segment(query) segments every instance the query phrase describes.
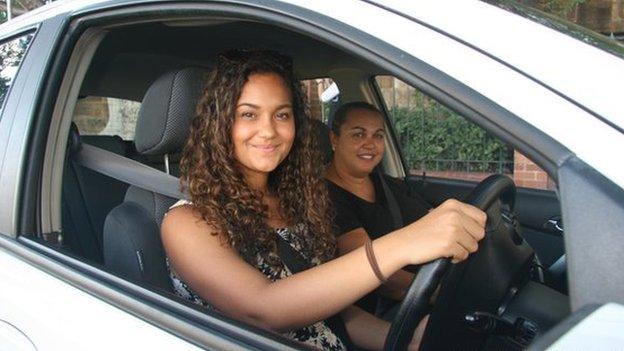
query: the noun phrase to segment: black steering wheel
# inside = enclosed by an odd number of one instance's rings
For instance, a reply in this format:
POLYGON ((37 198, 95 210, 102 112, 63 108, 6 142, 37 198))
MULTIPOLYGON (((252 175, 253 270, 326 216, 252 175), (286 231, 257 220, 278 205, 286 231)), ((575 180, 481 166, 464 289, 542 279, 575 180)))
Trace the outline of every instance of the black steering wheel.
MULTIPOLYGON (((511 213, 515 199, 515 185, 511 179, 502 175, 493 175, 483 180, 463 201, 488 213, 488 222, 486 226, 486 236, 480 244, 479 250, 471 255, 465 262, 453 266, 448 259, 438 259, 424 265, 420 269, 412 283, 391 325, 384 347, 385 351, 398 350, 405 350, 410 342, 416 327, 419 323, 430 310, 429 302, 434 292, 440 284, 448 270, 460 265, 469 265, 472 260, 485 261, 475 267, 479 275, 490 274, 484 268, 496 263, 496 257, 492 258, 492 247, 483 249, 483 242, 498 234, 501 222, 508 217, 500 208, 507 208, 511 213)), ((438 297, 446 295, 444 289, 457 289, 457 284, 446 285, 442 283, 438 297)), ((424 341, 429 337, 430 331, 428 326, 422 341, 424 341)), ((429 324, 434 320, 436 311, 434 309, 430 318, 429 324)), ((460 275, 467 274, 466 267, 462 267, 460 275)), ((525 257, 526 253, 521 255, 511 255, 525 257)), ((497 242, 492 245, 501 246, 497 242)), ((507 290, 504 288, 498 290, 507 290)))

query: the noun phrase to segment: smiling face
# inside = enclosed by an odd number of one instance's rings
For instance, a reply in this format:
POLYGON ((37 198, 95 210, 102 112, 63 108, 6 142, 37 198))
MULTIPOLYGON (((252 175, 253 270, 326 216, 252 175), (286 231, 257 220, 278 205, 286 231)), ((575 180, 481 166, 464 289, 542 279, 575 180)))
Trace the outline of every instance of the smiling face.
POLYGON ((371 173, 374 168, 382 159, 385 146, 384 142, 385 136, 385 130, 382 116, 377 112, 366 109, 358 108, 349 111, 345 117, 344 123, 340 127, 340 134, 330 133, 332 145, 334 149, 334 162, 336 166, 340 167, 356 177, 362 177, 371 173))
POLYGON ((293 144, 295 133, 295 120, 292 103, 292 94, 281 77, 273 73, 259 73, 250 75, 243 88, 235 109, 234 122, 232 126, 232 139, 234 146, 235 157, 243 173, 249 179, 258 176, 266 177, 272 171, 286 158, 293 144))

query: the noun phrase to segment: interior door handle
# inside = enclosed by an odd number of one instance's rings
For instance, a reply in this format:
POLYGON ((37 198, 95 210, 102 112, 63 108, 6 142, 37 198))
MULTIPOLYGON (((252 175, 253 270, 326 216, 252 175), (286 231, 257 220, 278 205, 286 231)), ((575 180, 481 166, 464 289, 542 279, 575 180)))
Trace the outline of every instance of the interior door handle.
POLYGON ((563 235, 564 230, 563 228, 563 224, 561 218, 562 217, 554 217, 552 218, 547 220, 547 222, 543 224, 543 228, 551 232, 557 233, 561 235, 563 235))

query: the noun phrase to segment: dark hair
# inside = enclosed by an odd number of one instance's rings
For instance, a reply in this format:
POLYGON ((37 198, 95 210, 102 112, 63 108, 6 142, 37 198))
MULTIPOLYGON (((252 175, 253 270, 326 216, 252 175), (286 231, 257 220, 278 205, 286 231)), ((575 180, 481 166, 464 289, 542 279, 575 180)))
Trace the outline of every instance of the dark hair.
POLYGON ((332 118, 331 125, 331 130, 336 134, 340 134, 340 128, 345 122, 347 116, 352 110, 361 109, 377 113, 382 115, 381 111, 376 107, 368 102, 360 101, 354 101, 356 102, 351 102, 341 105, 335 112, 332 118))
MULTIPOLYGON (((247 51, 235 50, 219 55, 207 79, 181 160, 180 170, 183 189, 188 191, 194 207, 208 224, 217 229, 224 242, 236 249, 247 262, 254 264, 258 253, 276 251, 276 235, 266 223, 268 207, 262 203, 262 194, 248 186, 243 175, 235 165, 234 146, 231 137, 236 105, 249 76, 259 73, 273 73, 280 77, 291 92, 296 132, 293 145, 288 155, 269 176, 268 189, 277 196, 283 216, 289 225, 305 225, 308 230, 301 230, 303 249, 307 255, 325 261, 334 257, 336 247, 331 222, 329 196, 322 179, 321 157, 315 136, 311 130, 307 108, 299 81, 295 78, 290 58, 271 51, 247 51)), ((268 262, 278 269, 281 262, 268 262)))

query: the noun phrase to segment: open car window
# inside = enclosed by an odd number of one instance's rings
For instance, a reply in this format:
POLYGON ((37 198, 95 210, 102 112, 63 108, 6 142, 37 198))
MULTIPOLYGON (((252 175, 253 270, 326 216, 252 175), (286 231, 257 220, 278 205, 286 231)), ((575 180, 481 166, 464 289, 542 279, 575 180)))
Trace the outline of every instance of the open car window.
POLYGON ((491 134, 412 86, 392 76, 376 76, 375 82, 379 90, 397 137, 408 174, 478 182, 493 174, 503 174, 512 178, 517 186, 547 190, 555 190, 555 184, 548 174, 527 157, 491 134))

